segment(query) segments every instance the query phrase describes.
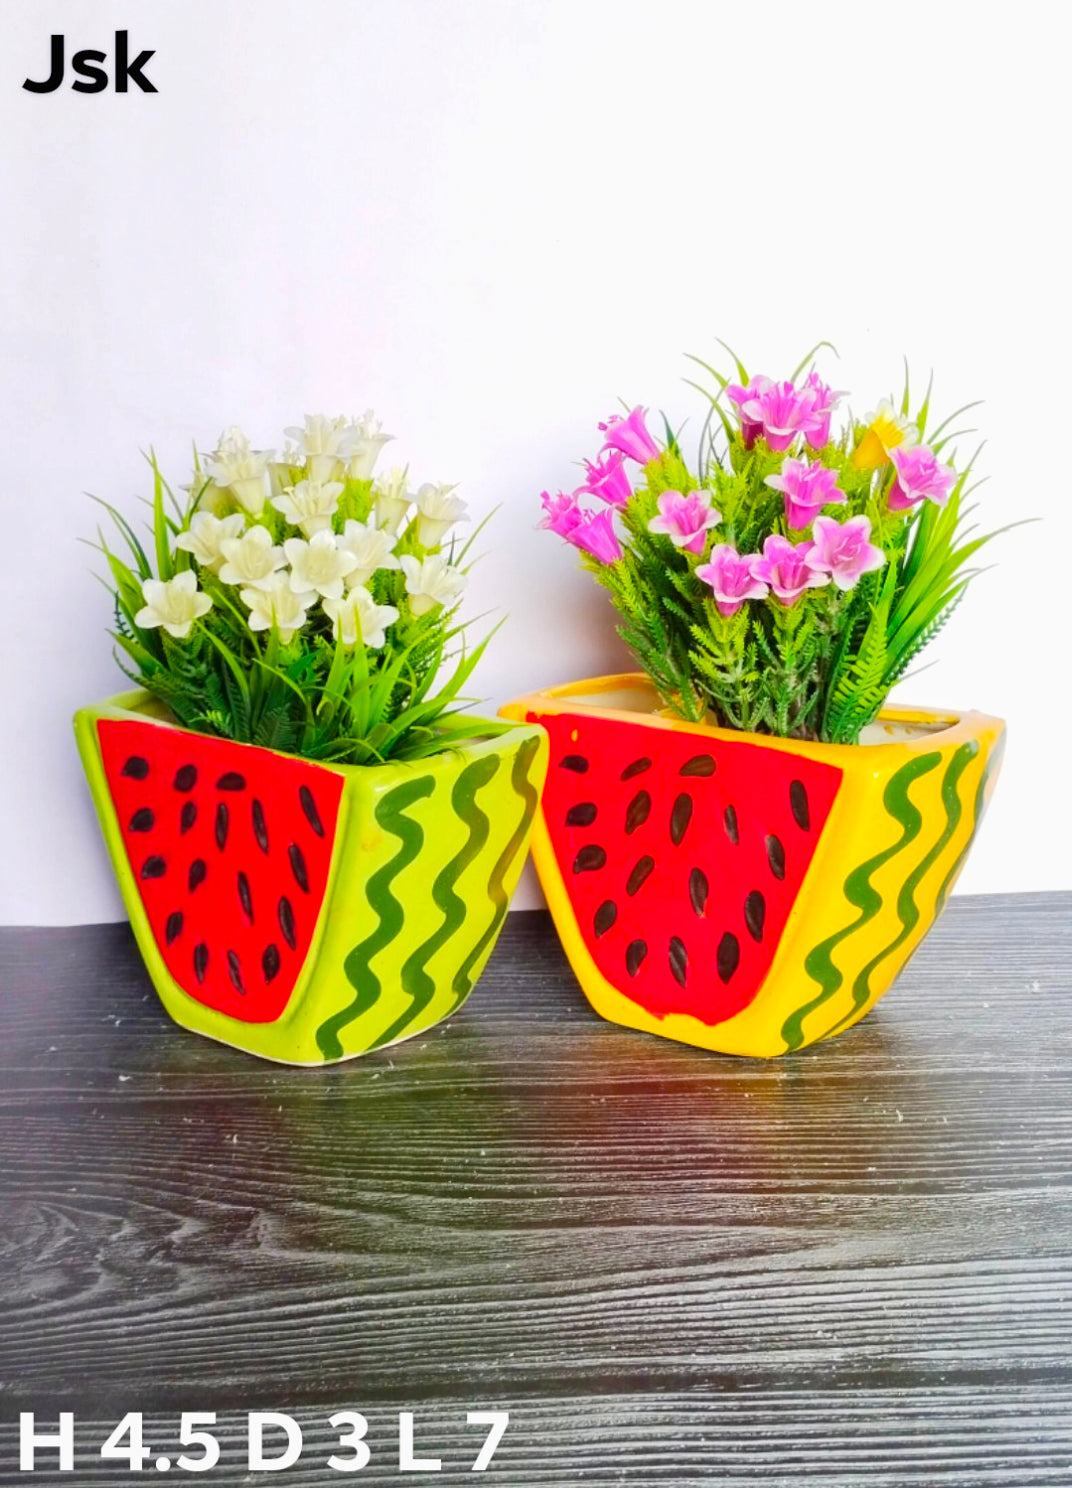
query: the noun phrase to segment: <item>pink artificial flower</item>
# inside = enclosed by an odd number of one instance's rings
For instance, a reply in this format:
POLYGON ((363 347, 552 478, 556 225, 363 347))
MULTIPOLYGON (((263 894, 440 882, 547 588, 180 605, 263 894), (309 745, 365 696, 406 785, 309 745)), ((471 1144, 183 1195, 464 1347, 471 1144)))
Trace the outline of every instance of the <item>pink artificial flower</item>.
POLYGON ((808 444, 813 450, 820 450, 829 440, 831 415, 837 404, 846 394, 842 391, 835 391, 822 381, 815 372, 811 372, 807 380, 805 391, 813 395, 814 400, 812 410, 811 421, 805 431, 808 444))
POLYGON ((792 607, 807 588, 825 586, 829 581, 828 574, 817 572, 808 566, 807 559, 813 546, 809 541, 795 545, 781 535, 771 534, 765 541, 762 555, 752 556, 749 569, 754 578, 769 585, 774 594, 788 607, 792 607))
POLYGON ((553 498, 546 490, 540 497, 546 515, 539 525, 551 531, 605 563, 616 561, 622 557, 621 545, 613 529, 613 511, 608 508, 596 513, 585 511, 579 504, 577 491, 571 494, 560 492, 553 498))
POLYGON ((842 524, 831 518, 820 516, 815 519, 813 529, 814 540, 805 559, 806 565, 817 573, 829 576, 837 588, 844 591, 852 589, 863 574, 876 570, 885 564, 886 558, 881 549, 869 542, 871 523, 865 515, 851 518, 842 524))
POLYGON ((745 404, 774 387, 773 380, 763 375, 756 375, 751 378, 747 386, 736 384, 727 385, 726 390, 727 397, 735 404, 741 423, 742 440, 746 448, 751 449, 757 439, 763 432, 762 421, 757 422, 747 418, 742 411, 745 404))
POLYGON ((837 485, 837 473, 817 462, 788 458, 783 463, 780 473, 767 477, 765 484, 784 494, 786 518, 792 529, 805 529, 825 505, 844 502, 847 496, 837 485))
POLYGON ((764 437, 772 450, 784 451, 799 434, 804 433, 815 423, 816 392, 809 388, 798 390, 791 382, 785 381, 767 387, 741 405, 742 420, 761 425, 764 437))
POLYGON ((747 599, 764 599, 769 593, 768 585, 753 574, 752 565, 759 555, 740 555, 731 544, 718 544, 712 549, 708 563, 697 567, 695 575, 713 588, 716 605, 721 615, 727 618, 735 614, 747 599))
POLYGON ((647 530, 669 536, 674 546, 699 555, 704 549, 708 529, 716 526, 721 518, 720 514, 713 506, 707 491, 695 490, 687 496, 676 490, 668 490, 661 493, 657 499, 658 515, 650 520, 647 530))
POLYGON ((925 446, 908 447, 896 446, 888 452, 896 471, 896 480, 890 492, 888 504, 891 511, 907 510, 926 498, 943 507, 957 478, 952 467, 940 463, 932 450, 925 446))
POLYGON ((566 535, 569 542, 585 551, 604 564, 618 561, 623 555, 620 542, 613 529, 613 510, 605 509, 595 513, 582 513, 582 521, 566 535))
POLYGON ((646 410, 638 406, 632 410, 625 419, 613 414, 597 427, 606 435, 602 451, 617 450, 643 465, 658 457, 660 452, 645 425, 646 410))
POLYGON ((611 506, 618 508, 624 507, 632 495, 632 489, 624 468, 626 456, 619 450, 612 450, 605 459, 585 462, 587 481, 578 489, 593 494, 611 506))
POLYGON ((540 497, 545 516, 538 525, 568 540, 573 530, 584 521, 585 514, 579 504, 576 494, 559 493, 553 497, 545 490, 540 497))

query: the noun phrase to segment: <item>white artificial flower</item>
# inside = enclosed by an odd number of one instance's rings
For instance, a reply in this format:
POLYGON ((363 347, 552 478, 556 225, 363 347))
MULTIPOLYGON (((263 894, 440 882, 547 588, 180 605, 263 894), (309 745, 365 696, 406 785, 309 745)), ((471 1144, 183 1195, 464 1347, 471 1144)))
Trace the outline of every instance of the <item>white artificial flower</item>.
POLYGON ((454 494, 455 486, 426 483, 419 488, 416 499, 418 510, 418 538, 421 544, 430 548, 438 546, 449 528, 458 522, 468 520, 466 503, 454 494))
POLYGON ((214 514, 228 498, 228 493, 222 489, 202 470, 196 470, 190 482, 180 488, 189 493, 192 505, 196 511, 214 514))
POLYGON ((266 478, 269 463, 273 457, 273 451, 257 451, 250 448, 248 439, 238 428, 231 428, 221 435, 216 451, 205 459, 206 471, 216 485, 228 489, 243 508, 254 516, 258 516, 263 508, 267 493, 266 478))
POLYGON ((398 532, 404 522, 414 498, 407 490, 408 468, 395 467, 384 477, 377 479, 373 486, 374 516, 376 525, 392 532, 398 532))
POLYGON ((343 533, 339 539, 339 547, 355 556, 357 566, 348 577, 347 584, 351 587, 365 584, 378 569, 399 569, 400 563, 393 551, 398 538, 371 523, 365 524, 351 518, 345 524, 343 533))
POLYGON ((293 590, 300 593, 314 591, 324 599, 336 600, 342 597, 345 577, 357 567, 357 560, 351 553, 341 548, 334 534, 329 531, 315 533, 309 541, 299 538, 285 540, 283 546, 287 561, 291 566, 290 582, 293 590))
POLYGON ((348 457, 347 473, 352 480, 370 480, 377 459, 383 446, 395 437, 382 432, 382 425, 372 410, 367 410, 360 418, 353 419, 346 432, 346 450, 348 457))
POLYGON ((192 570, 187 570, 166 581, 147 579, 142 582, 142 590, 145 606, 135 616, 135 624, 144 629, 162 627, 177 640, 187 638, 195 620, 206 614, 212 606, 211 598, 198 590, 196 576, 192 570))
POLYGON ((441 604, 450 604, 459 598, 464 589, 466 580, 462 572, 450 566, 443 554, 433 554, 422 561, 410 555, 403 555, 399 561, 406 577, 406 591, 410 598, 410 606, 414 616, 418 616, 441 604))
POLYGON ((271 581, 273 574, 284 565, 283 550, 273 545, 270 532, 262 525, 254 525, 241 536, 222 539, 220 549, 224 560, 219 571, 219 577, 224 583, 260 587, 271 581))
POLYGON ((295 483, 294 470, 304 471, 305 461, 302 452, 289 443, 284 449, 280 458, 269 463, 268 471, 271 497, 276 497, 295 483))
POLYGON ((217 444, 216 455, 229 459, 237 459, 249 454, 251 450, 248 436, 237 426, 230 426, 221 433, 217 444))
POLYGON ((366 588, 358 586, 352 589, 341 599, 325 599, 322 608, 333 623, 333 636, 336 641, 341 639, 346 647, 355 645, 359 635, 364 645, 377 650, 385 644, 385 629, 400 617, 398 609, 390 605, 378 605, 366 588))
POLYGON ((348 424, 344 417, 333 418, 323 415, 304 415, 304 427, 292 426, 286 428, 284 433, 298 444, 298 457, 294 464, 305 464, 309 478, 315 481, 330 481, 340 473, 340 462, 346 458, 348 442, 348 424))
POLYGON ((299 526, 306 537, 310 537, 317 532, 331 529, 331 520, 338 508, 338 499, 344 488, 343 483, 333 482, 322 483, 314 480, 303 480, 284 490, 270 504, 285 517, 290 524, 299 526))
POLYGON ((191 518, 189 529, 179 535, 176 541, 176 547, 192 554, 200 566, 217 571, 223 560, 221 541, 235 537, 244 529, 246 518, 239 512, 221 519, 209 512, 197 511, 191 518))
POLYGON ((307 621, 307 611, 317 598, 315 592, 297 593, 292 589, 288 572, 275 572, 260 588, 243 588, 239 595, 251 611, 248 622, 251 631, 266 631, 275 624, 284 643, 289 642, 293 636, 307 621))

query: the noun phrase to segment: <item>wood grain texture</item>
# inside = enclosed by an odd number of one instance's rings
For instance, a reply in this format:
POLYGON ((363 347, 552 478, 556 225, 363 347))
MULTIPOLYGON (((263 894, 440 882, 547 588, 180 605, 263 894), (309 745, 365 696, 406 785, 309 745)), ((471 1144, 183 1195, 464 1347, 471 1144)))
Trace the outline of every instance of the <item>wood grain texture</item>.
MULTIPOLYGON (((98 1444, 126 1409, 153 1411, 166 1438, 182 1409, 219 1411, 232 1446, 206 1483, 247 1482, 236 1434, 246 1409, 284 1409, 308 1422, 311 1442, 327 1443, 326 1417, 342 1405, 366 1410, 384 1447, 358 1481, 397 1481, 392 1411, 415 1408, 445 1466, 434 1482, 468 1481, 475 1440, 464 1411, 501 1402, 514 1416, 490 1477, 509 1484, 644 1483, 946 1485, 1072 1484, 1072 895, 958 899, 881 1006, 842 1038, 770 1064, 717 1057, 612 1027, 588 1011, 543 914, 514 914, 473 998, 453 1022, 392 1050, 322 1072, 259 1063, 177 1029, 159 1009, 126 926, 0 932, 0 1484, 15 1480, 11 1423, 20 1408, 76 1410, 86 1442, 98 1444)), ((332 1481, 313 1449, 281 1482, 332 1481)), ((86 1457, 77 1481, 124 1483, 130 1475, 86 1457)))

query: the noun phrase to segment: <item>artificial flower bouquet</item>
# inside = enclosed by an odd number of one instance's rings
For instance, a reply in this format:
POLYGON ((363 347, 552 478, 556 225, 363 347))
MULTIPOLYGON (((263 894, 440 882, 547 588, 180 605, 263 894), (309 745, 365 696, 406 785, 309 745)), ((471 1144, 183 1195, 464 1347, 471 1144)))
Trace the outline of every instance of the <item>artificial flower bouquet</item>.
POLYGON ((118 510, 107 507, 129 550, 123 559, 100 537, 115 589, 115 638, 142 685, 190 729, 320 759, 357 764, 427 755, 472 732, 472 725, 452 719, 457 697, 483 652, 483 644, 461 656, 448 682, 436 688, 438 676, 462 630, 455 613, 466 582, 465 553, 452 535, 469 513, 452 486, 427 483, 410 492, 406 468, 373 480, 375 458, 388 438, 371 412, 354 421, 314 415, 290 429, 284 451, 255 450, 237 427, 225 432, 213 454, 197 458, 186 502, 175 502, 154 459, 153 537, 148 549, 118 510))
POLYGON ((140 688, 79 712, 75 730, 115 869, 148 969, 170 1014, 187 1027, 269 1058, 307 1065, 335 1061, 414 1035, 462 1004, 495 942, 524 857, 547 752, 542 731, 466 715, 459 697, 487 643, 466 650, 458 606, 465 586, 469 546, 456 536, 469 514, 453 486, 428 483, 411 492, 406 468, 375 478, 374 462, 389 437, 368 413, 360 419, 307 417, 277 458, 232 427, 196 465, 184 500, 176 498, 153 458, 154 487, 146 539, 118 508, 105 504, 126 549, 99 535, 114 598, 114 633, 124 671, 140 688))
POLYGON ((596 1010, 615 1022, 724 1052, 774 1056, 830 1036, 860 1019, 883 993, 942 908, 965 859, 997 776, 1004 725, 979 713, 884 707, 888 693, 960 601, 985 538, 965 529, 972 463, 955 459, 956 415, 931 428, 929 391, 912 417, 909 394, 834 427, 841 399, 807 360, 786 380, 706 369, 714 380, 695 465, 670 427, 657 439, 640 407, 602 423, 603 446, 575 491, 543 494, 544 524, 574 546, 619 610, 620 630, 644 672, 568 683, 515 701, 502 714, 546 727, 552 744, 549 772, 533 839, 533 855, 560 935, 582 987, 596 1010))
POLYGON ((959 602, 971 577, 970 561, 988 539, 963 532, 963 504, 971 490, 971 459, 956 470, 949 457, 959 411, 929 431, 930 390, 912 419, 907 384, 897 407, 888 399, 862 421, 849 417, 838 432, 831 419, 843 397, 812 371, 785 381, 749 375, 738 362, 736 383, 707 367, 716 383, 694 473, 669 428, 661 446, 648 430, 642 407, 602 423, 604 447, 575 492, 543 495, 544 525, 581 550, 587 567, 609 591, 622 619, 620 631, 667 705, 689 721, 708 719, 730 728, 828 742, 854 742, 876 717, 888 693, 959 602), (641 476, 634 490, 630 468, 641 476))

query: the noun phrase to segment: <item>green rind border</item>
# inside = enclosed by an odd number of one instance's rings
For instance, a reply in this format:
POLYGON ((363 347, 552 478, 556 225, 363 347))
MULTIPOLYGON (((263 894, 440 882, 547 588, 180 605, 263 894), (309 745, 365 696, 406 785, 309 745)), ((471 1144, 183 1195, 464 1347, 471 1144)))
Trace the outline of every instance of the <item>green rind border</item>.
POLYGON ((882 802, 885 812, 903 828, 899 839, 858 866, 846 878, 843 892, 850 905, 860 912, 856 919, 813 948, 805 958, 804 969, 808 976, 820 986, 820 992, 789 1015, 782 1024, 781 1035, 789 1051, 801 1048, 805 1043, 803 1021, 836 994, 845 979, 833 962, 832 953, 841 943, 866 925, 882 910, 884 900, 871 883, 872 874, 914 841, 922 828, 922 817, 908 796, 910 785, 939 765, 942 757, 939 750, 912 758, 890 778, 883 793, 882 802))

